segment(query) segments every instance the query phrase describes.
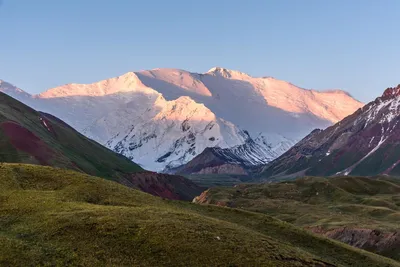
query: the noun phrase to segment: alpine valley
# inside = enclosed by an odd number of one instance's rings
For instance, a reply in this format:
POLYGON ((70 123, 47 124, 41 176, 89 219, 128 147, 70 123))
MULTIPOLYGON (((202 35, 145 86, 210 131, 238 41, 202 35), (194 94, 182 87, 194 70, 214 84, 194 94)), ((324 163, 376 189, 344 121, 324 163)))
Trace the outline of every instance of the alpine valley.
MULTIPOLYGON (((232 163, 240 163, 246 167, 264 165, 281 155, 312 130, 316 128, 325 128, 351 114, 364 105, 345 92, 339 90, 321 91, 302 89, 287 82, 268 77, 255 78, 241 72, 217 67, 202 74, 175 69, 156 69, 148 71, 130 72, 118 77, 105 80, 91 84, 69 84, 51 89, 37 95, 31 95, 5 81, 0 81, 0 90, 5 93, 38 110, 52 114, 60 118, 86 136, 127 157, 146 169, 156 171, 171 171, 198 156, 208 147, 215 148, 219 155, 229 155, 222 160, 226 162, 225 171, 229 173, 232 163)), ((237 166, 232 167, 237 173, 237 166)))

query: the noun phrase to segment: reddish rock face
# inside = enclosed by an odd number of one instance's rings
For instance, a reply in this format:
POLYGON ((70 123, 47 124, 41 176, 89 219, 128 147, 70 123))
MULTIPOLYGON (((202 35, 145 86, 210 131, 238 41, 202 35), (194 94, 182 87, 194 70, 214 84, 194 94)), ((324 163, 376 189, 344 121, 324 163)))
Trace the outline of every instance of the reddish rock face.
POLYGON ((209 201, 208 196, 208 194, 209 190, 207 190, 203 191, 200 195, 200 196, 195 197, 193 200, 194 203, 201 204, 209 204, 208 199, 209 201))
POLYGON ((400 84, 395 87, 391 87, 386 89, 381 97, 387 99, 385 98, 395 97, 400 95, 400 84))
POLYGON ((49 160, 54 157, 55 152, 50 148, 37 136, 29 130, 14 122, 9 121, 1 123, 0 127, 9 139, 11 143, 15 148, 28 154, 35 158, 39 164, 44 165, 49 165, 49 160))

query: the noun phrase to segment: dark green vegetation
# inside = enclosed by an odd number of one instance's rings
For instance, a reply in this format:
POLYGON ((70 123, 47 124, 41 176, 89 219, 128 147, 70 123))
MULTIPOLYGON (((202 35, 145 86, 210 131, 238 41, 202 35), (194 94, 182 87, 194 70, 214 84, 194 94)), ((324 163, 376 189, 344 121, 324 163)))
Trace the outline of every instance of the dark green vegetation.
POLYGON ((83 136, 61 120, 51 115, 38 112, 10 97, 0 92, 0 162, 37 164, 69 169, 116 181, 130 187, 134 187, 158 196, 174 199, 191 200, 202 191, 197 185, 179 176, 157 174, 145 171, 140 167, 125 157, 118 154, 83 136))
POLYGON ((337 239, 350 244, 370 250, 395 259, 400 260, 400 238, 398 234, 400 229, 400 180, 384 177, 367 178, 363 177, 335 177, 329 178, 307 177, 293 181, 259 184, 245 184, 232 187, 223 187, 209 189, 198 198, 196 202, 216 204, 224 206, 235 207, 270 215, 274 217, 311 230, 337 239))
POLYGON ((250 177, 245 175, 229 174, 192 174, 190 175, 183 175, 187 178, 197 184, 201 186, 206 188, 218 186, 232 186, 236 184, 241 183, 247 182, 252 179, 250 177))
POLYGON ((8 164, 0 164, 0 266, 70 265, 75 266, 101 266, 105 265, 142 266, 391 266, 400 266, 392 260, 348 246, 332 240, 317 236, 286 223, 263 214, 215 206, 206 206, 177 201, 164 200, 107 180, 95 178, 82 173, 34 165, 8 164))

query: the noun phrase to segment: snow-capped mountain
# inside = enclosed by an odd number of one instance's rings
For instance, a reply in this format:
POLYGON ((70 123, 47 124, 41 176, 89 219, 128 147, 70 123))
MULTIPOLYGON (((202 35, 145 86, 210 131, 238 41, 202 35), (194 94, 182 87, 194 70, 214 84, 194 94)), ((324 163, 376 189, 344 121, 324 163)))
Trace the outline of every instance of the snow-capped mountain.
POLYGON ((386 89, 382 96, 371 102, 336 124, 324 130, 315 130, 305 138, 281 156, 269 164, 263 172, 263 177, 294 177, 304 175, 374 175, 381 174, 400 175, 399 155, 400 147, 400 84, 396 87, 386 89))
POLYGON ((164 171, 171 173, 188 174, 227 174, 248 175, 252 173, 258 166, 266 164, 288 149, 292 146, 292 142, 288 140, 285 142, 281 137, 277 136, 276 143, 275 145, 264 136, 260 135, 256 139, 252 139, 248 133, 243 132, 248 136, 243 144, 227 148, 213 147, 209 147, 205 149, 199 154, 187 163, 175 168, 168 168, 164 171))
MULTIPOLYGON (((152 100, 158 96, 157 92, 142 84, 134 72, 130 72, 121 76, 91 84, 69 84, 48 90, 34 97, 47 112, 60 116, 68 123, 80 131, 82 131, 99 119, 115 111, 124 109, 129 102, 135 101, 135 105, 129 105, 128 108, 134 108, 138 113, 150 106, 152 100)), ((95 140, 104 144, 105 140, 95 138, 95 140)))
POLYGON ((145 168, 157 170, 184 164, 200 153, 207 147, 231 148, 245 145, 248 139, 244 131, 247 131, 252 140, 260 147, 254 158, 259 159, 259 164, 277 157, 312 129, 316 127, 326 127, 348 115, 363 105, 346 93, 340 90, 323 92, 303 89, 286 82, 270 78, 255 78, 241 72, 218 68, 214 68, 202 74, 173 69, 156 69, 147 71, 131 72, 118 77, 90 84, 69 84, 48 90, 38 95, 31 96, 11 90, 2 90, 26 104, 59 117, 89 137, 131 158, 145 168), (208 125, 214 125, 210 130, 208 125), (260 151, 266 152, 260 156, 260 151))
POLYGON ((191 98, 184 96, 172 101, 167 101, 161 96, 155 103, 155 109, 146 111, 146 116, 139 116, 132 119, 130 127, 111 138, 106 144, 107 146, 153 170, 162 170, 166 167, 174 167, 179 166, 185 163, 201 152, 207 147, 212 147, 217 146, 223 148, 233 147, 244 143, 246 137, 244 133, 231 123, 215 116, 211 111, 202 104, 194 102, 191 98))
POLYGON ((31 100, 31 96, 30 94, 15 86, 9 83, 2 80, 0 80, 0 92, 2 92, 14 98, 24 102, 29 102, 30 98, 31 100))
POLYGON ((218 116, 233 123, 243 129, 247 130, 251 133, 265 132, 270 133, 278 133, 288 138, 299 140, 316 127, 323 128, 327 127, 350 114, 363 105, 354 99, 344 91, 334 90, 322 92, 314 90, 302 89, 287 82, 278 80, 270 77, 254 78, 242 72, 216 67, 203 74, 191 73, 186 71, 173 69, 158 69, 136 73, 140 80, 147 86, 163 94, 166 99, 171 100, 183 95, 187 95, 197 102, 203 103, 218 116))

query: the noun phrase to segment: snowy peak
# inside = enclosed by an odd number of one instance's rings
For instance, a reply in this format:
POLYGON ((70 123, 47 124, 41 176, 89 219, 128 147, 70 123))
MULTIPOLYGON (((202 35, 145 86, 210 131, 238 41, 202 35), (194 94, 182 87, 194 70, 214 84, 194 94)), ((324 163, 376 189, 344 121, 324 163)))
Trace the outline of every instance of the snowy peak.
MULTIPOLYGON (((362 109, 362 113, 363 115, 358 118, 356 122, 358 124, 362 123, 365 127, 371 124, 377 123, 382 124, 389 124, 392 122, 396 122, 400 114, 400 86, 387 88, 384 92, 381 97, 378 97, 375 101, 371 102, 362 109)), ((385 126, 382 126, 382 131, 384 131, 385 126)))
MULTIPOLYGON (((158 99, 159 112, 144 120, 142 116, 134 118, 134 114, 123 116, 113 116, 112 118, 120 121, 128 117, 132 118, 129 124, 121 123, 127 127, 121 130, 107 142, 107 146, 149 169, 158 171, 163 170, 166 166, 173 167, 179 166, 185 163, 201 152, 207 147, 219 147, 226 148, 239 145, 244 143, 246 139, 246 135, 233 124, 215 116, 215 114, 202 104, 197 103, 189 97, 185 96, 172 101, 158 99)), ((105 118, 104 120, 100 120, 99 123, 109 119, 105 118)), ((98 131, 100 127, 95 127, 98 131)))
POLYGON ((89 127, 83 131, 87 136, 106 145, 113 150, 126 156, 147 169, 161 171, 167 166, 174 167, 182 165, 200 153, 207 147, 216 147, 227 148, 244 144, 249 135, 239 129, 232 123, 217 117, 213 112, 204 105, 196 102, 188 96, 182 96, 175 100, 169 101, 160 95, 154 99, 144 99, 127 104, 125 108, 116 110, 99 119, 89 127))
MULTIPOLYGON (((207 72, 203 81, 208 87, 214 96, 219 98, 220 102, 225 101, 230 103, 237 98, 239 104, 246 102, 252 106, 251 109, 257 109, 257 114, 271 113, 275 113, 274 117, 279 121, 291 121, 291 117, 297 118, 293 122, 289 122, 278 125, 269 125, 265 128, 279 128, 287 124, 295 124, 301 120, 304 127, 308 127, 307 132, 316 127, 325 127, 332 123, 336 122, 360 108, 363 104, 353 98, 346 92, 339 90, 322 91, 303 89, 288 82, 269 77, 270 78, 255 78, 242 72, 234 71, 218 67, 216 67, 207 72)), ((253 130, 246 120, 239 123, 246 129, 253 130)), ((235 122, 235 119, 231 117, 226 117, 230 120, 235 122)), ((287 131, 287 129, 279 129, 278 132, 287 131)), ((258 127, 257 131, 264 131, 258 127)), ((241 114, 234 117, 240 118, 241 114)))
POLYGON ((331 90, 318 91, 316 92, 320 92, 328 94, 343 94, 349 97, 353 97, 352 96, 349 92, 343 90, 337 89, 329 89, 331 90))
POLYGON ((125 74, 111 79, 104 80, 90 84, 67 84, 59 87, 53 88, 37 96, 40 98, 54 98, 59 97, 82 96, 89 96, 94 97, 110 95, 114 94, 146 90, 146 88, 134 72, 129 72, 125 74))
POLYGON ((382 98, 390 98, 400 96, 400 84, 395 87, 390 87, 385 90, 382 96, 382 98))
POLYGON ((21 98, 28 98, 31 96, 30 94, 15 86, 9 83, 2 80, 0 80, 0 92, 2 92, 11 96, 19 100, 21 100, 21 98))
POLYGON ((152 69, 154 70, 141 71, 136 73, 140 79, 145 85, 154 89, 165 95, 165 97, 169 99, 173 99, 183 95, 189 94, 194 95, 210 97, 212 95, 208 88, 204 84, 201 80, 201 75, 178 69, 152 69))
POLYGON ((214 67, 207 71, 206 74, 216 76, 224 77, 225 78, 240 79, 247 78, 245 79, 251 78, 251 76, 245 73, 239 71, 226 69, 227 68, 218 67, 214 67))
POLYGON ((210 111, 209 109, 204 106, 204 104, 200 104, 196 102, 188 96, 182 96, 175 100, 171 101, 165 101, 163 109, 155 118, 161 120, 168 120, 183 121, 189 119, 198 121, 207 120, 211 121, 216 119, 215 114, 210 111))

